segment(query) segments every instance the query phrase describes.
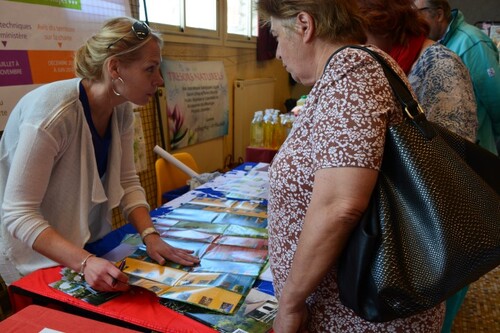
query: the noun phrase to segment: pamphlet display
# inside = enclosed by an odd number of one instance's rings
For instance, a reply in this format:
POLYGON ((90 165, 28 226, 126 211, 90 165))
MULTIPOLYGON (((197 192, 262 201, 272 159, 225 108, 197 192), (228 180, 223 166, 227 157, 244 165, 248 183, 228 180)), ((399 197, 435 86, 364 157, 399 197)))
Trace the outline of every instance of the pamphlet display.
MULTIPOLYGON (((159 265, 147 255, 146 248, 141 242, 140 236, 136 234, 126 237, 121 243, 137 244, 134 251, 121 260, 117 261, 117 266, 123 261, 122 271, 129 276, 129 282, 131 286, 147 289, 157 295, 161 304, 223 332, 266 332, 270 330, 277 310, 277 302, 274 296, 255 289, 257 279, 267 266, 268 258, 267 209, 265 200, 255 201, 208 197, 195 197, 161 214, 153 215, 153 221, 163 240, 172 246, 193 251, 200 259, 200 263, 194 266, 185 266, 168 261, 163 265, 159 265)), ((94 305, 98 305, 120 295, 120 293, 101 293, 91 289, 84 281, 79 283, 73 280, 75 272, 65 268, 62 272, 61 280, 54 282, 51 286, 94 305)), ((257 180, 263 176, 259 173, 253 173, 257 180)))

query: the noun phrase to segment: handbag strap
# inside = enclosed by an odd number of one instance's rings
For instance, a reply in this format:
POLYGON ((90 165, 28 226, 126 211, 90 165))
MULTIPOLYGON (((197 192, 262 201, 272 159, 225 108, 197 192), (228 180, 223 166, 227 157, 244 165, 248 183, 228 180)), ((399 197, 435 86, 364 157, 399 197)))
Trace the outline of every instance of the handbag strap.
POLYGON ((436 131, 426 119, 424 112, 418 102, 414 98, 408 87, 402 79, 387 62, 383 56, 376 52, 366 47, 358 45, 349 45, 339 49, 336 53, 345 48, 353 48, 363 50, 372 56, 381 66, 393 90, 395 95, 403 107, 404 113, 408 119, 412 121, 426 138, 431 139, 438 133, 436 131))

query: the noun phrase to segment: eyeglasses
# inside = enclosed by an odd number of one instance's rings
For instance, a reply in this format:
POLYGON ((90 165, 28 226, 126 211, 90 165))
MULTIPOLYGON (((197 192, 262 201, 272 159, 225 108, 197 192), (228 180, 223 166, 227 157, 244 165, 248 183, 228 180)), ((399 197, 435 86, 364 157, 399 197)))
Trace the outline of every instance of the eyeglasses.
POLYGON ((421 7, 423 8, 418 8, 419 11, 423 11, 430 10, 438 9, 441 7, 421 7))
MULTIPOLYGON (((144 22, 140 21, 135 21, 131 27, 131 33, 132 31, 137 39, 142 40, 146 39, 149 35, 151 31, 148 25, 144 22)), ((111 48, 114 45, 120 41, 126 36, 130 33, 130 32, 129 32, 114 42, 108 45, 107 49, 111 48)))

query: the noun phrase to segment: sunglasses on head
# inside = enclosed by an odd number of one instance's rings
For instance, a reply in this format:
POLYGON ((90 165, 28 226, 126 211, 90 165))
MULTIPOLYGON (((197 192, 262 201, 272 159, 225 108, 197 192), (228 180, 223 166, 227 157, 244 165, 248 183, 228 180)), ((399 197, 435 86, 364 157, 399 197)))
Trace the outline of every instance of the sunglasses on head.
MULTIPOLYGON (((149 35, 151 30, 150 29, 148 25, 144 22, 140 21, 135 21, 137 22, 134 22, 131 28, 131 30, 134 34, 137 39, 142 40, 146 39, 149 35)), ((114 42, 108 45, 108 49, 120 41, 126 36, 130 33, 130 32, 129 32, 114 42)))

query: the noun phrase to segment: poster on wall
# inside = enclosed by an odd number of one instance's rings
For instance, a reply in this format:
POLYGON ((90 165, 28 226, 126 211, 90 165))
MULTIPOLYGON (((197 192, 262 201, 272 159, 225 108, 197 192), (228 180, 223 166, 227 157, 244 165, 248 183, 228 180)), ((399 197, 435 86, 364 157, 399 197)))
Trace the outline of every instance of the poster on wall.
POLYGON ((166 110, 162 109, 162 114, 167 118, 168 130, 164 130, 164 135, 168 136, 166 142, 169 142, 170 150, 173 150, 227 135, 229 118, 227 79, 222 61, 212 61, 196 62, 163 60, 161 68, 166 88, 166 110))
POLYGON ((45 83, 75 77, 73 66, 73 54, 85 41, 101 27, 103 22, 111 17, 122 16, 130 16, 130 6, 128 0, 0 0, 0 132, 4 129, 8 117, 18 100, 29 91, 45 83))

